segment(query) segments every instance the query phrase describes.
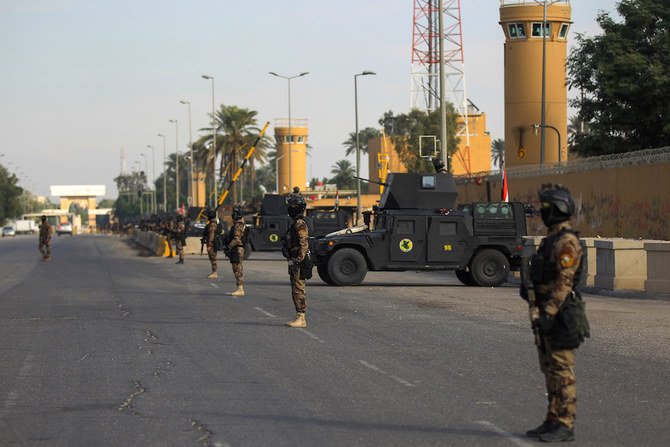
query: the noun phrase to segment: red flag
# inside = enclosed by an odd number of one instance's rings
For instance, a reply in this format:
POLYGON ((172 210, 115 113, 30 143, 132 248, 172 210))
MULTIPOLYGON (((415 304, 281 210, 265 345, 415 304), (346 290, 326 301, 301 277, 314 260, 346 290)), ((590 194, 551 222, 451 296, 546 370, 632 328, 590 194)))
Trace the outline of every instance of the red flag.
POLYGON ((506 172, 504 168, 503 167, 502 174, 502 184, 501 195, 501 199, 504 203, 509 201, 508 186, 506 172))

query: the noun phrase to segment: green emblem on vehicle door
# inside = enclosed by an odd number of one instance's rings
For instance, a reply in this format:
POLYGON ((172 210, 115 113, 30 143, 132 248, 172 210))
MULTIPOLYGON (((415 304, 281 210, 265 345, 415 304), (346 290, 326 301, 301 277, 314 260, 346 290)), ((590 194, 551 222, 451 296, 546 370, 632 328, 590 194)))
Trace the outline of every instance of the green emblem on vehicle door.
POLYGON ((278 234, 273 234, 275 233, 271 234, 270 234, 269 238, 270 242, 277 243, 275 242, 279 241, 279 237, 278 234))
POLYGON ((413 248, 413 242, 409 239, 405 238, 400 241, 399 247, 401 251, 406 253, 411 251, 413 248))

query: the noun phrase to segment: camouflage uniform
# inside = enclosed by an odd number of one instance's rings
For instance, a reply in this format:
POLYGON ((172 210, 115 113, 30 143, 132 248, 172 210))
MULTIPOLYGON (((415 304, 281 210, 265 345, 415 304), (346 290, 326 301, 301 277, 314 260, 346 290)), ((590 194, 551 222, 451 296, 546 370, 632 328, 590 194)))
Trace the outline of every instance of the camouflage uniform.
POLYGON ((51 256, 51 239, 53 231, 53 228, 45 219, 40 225, 39 230, 39 250, 42 254, 44 260, 50 260, 51 256))
POLYGON ((305 280, 300 278, 300 265, 304 260, 307 255, 309 250, 308 243, 308 226, 302 216, 297 216, 294 220, 293 225, 289 228, 290 244, 288 248, 291 262, 289 265, 289 272, 291 285, 292 297, 295 307, 297 313, 305 313, 306 309, 306 289, 305 280))
MULTIPOLYGON (((553 270, 554 281, 535 284, 537 304, 542 318, 550 317, 553 322, 556 318, 563 307, 567 297, 572 295, 575 284, 575 275, 580 268, 582 249, 578 237, 571 231, 569 222, 562 222, 548 228, 548 235, 539 246, 538 253, 548 253, 549 269, 553 270)), ((548 407, 546 421, 552 423, 560 423, 573 430, 576 413, 576 387, 574 347, 572 343, 566 344, 563 335, 559 330, 558 324, 554 323, 554 330, 542 336, 542 346, 538 347, 540 367, 545 377, 548 400, 548 407)))
POLYGON ((230 242, 226 248, 228 252, 231 263, 232 269, 236 279, 236 283, 238 287, 243 286, 244 282, 243 269, 244 245, 243 238, 246 228, 243 218, 241 218, 234 221, 234 224, 230 231, 232 236, 230 242))
POLYGON ((173 240, 173 234, 175 230, 175 226, 173 221, 170 217, 166 223, 165 230, 165 234, 167 245, 169 249, 169 253, 168 257, 173 259, 174 255, 172 244, 173 240))
POLYGON ((176 252, 179 258, 179 262, 183 264, 184 256, 184 250, 185 236, 184 231, 185 233, 186 228, 185 224, 183 220, 177 220, 175 227, 175 232, 174 232, 176 240, 176 252))
POLYGON ((217 270, 217 254, 215 249, 215 245, 216 232, 217 224, 215 219, 212 219, 207 222, 205 229, 205 233, 207 237, 207 242, 206 244, 208 256, 211 264, 212 271, 214 274, 217 270))

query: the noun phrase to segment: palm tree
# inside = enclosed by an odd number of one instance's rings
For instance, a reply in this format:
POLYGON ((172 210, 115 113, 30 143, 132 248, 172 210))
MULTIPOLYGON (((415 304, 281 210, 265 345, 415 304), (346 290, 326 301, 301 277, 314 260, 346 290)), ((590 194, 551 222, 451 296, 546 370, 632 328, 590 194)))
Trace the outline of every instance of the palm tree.
MULTIPOLYGON (((240 165, 248 150, 260 134, 260 130, 257 126, 257 112, 233 105, 229 106, 221 105, 214 117, 216 129, 216 148, 212 147, 212 128, 200 130, 206 133, 198 142, 205 146, 209 146, 212 153, 205 156, 201 155, 201 159, 211 160, 220 156, 220 180, 222 180, 226 173, 225 167, 230 164, 230 172, 234 173, 240 165)), ((270 145, 269 138, 265 137, 257 145, 255 150, 249 160, 250 164, 252 189, 255 181, 255 166, 256 162, 262 163, 267 160, 267 149, 270 145)), ((232 191, 232 202, 237 203, 237 185, 234 185, 232 191)))
MULTIPOLYGON (((364 154, 368 154, 368 144, 371 139, 378 137, 381 135, 380 131, 370 127, 364 128, 366 129, 359 130, 359 139, 360 151, 364 154)), ((347 156, 356 152, 356 132, 350 132, 347 140, 342 143, 346 150, 345 155, 347 156)))
POLYGON ((349 160, 343 159, 344 160, 337 161, 335 165, 332 166, 331 173, 335 175, 330 179, 329 183, 336 184, 338 189, 353 189, 355 170, 353 166, 349 160))
POLYGON ((491 144, 491 158, 494 164, 500 168, 501 168, 505 160, 505 144, 504 140, 500 139, 494 139, 491 144))

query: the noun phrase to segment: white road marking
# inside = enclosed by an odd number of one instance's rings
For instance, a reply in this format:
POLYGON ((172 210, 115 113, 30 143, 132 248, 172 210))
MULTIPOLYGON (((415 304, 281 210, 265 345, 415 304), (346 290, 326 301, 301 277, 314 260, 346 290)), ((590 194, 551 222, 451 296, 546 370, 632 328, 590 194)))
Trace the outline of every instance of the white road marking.
POLYGON ((303 328, 298 328, 300 332, 302 332, 304 333, 313 339, 318 341, 322 343, 324 343, 325 342, 312 333, 308 331, 303 328))
POLYGON ((254 307, 254 309, 255 309, 267 316, 272 318, 276 318, 278 317, 258 307, 254 307))
POLYGON ((211 283, 210 284, 211 286, 218 289, 219 287, 217 284, 211 283))
POLYGON ((390 375, 390 374, 371 364, 363 360, 359 360, 360 363, 367 368, 386 376, 399 383, 405 386, 412 387, 416 386, 415 384, 411 383, 400 378, 394 375, 390 375))
POLYGON ((11 409, 16 406, 19 394, 19 388, 21 387, 23 380, 28 374, 28 373, 32 367, 33 360, 34 358, 32 354, 28 354, 25 358, 21 367, 18 373, 15 385, 13 389, 9 392, 3 404, 2 412, 0 412, 0 419, 4 419, 4 418, 11 409))
POLYGON ((531 447, 535 444, 530 444, 519 438, 501 429, 492 423, 488 421, 476 421, 476 424, 480 425, 502 436, 507 439, 514 444, 520 447, 531 447))

